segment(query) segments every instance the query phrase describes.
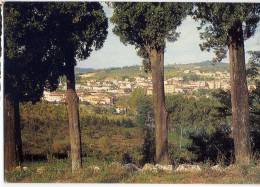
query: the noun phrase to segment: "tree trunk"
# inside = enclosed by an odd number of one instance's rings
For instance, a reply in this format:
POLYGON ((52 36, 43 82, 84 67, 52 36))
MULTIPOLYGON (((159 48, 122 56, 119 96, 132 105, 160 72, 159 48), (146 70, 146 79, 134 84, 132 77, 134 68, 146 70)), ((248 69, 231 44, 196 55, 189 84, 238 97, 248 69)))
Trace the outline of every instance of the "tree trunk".
POLYGON ((169 163, 168 152, 168 133, 167 116, 168 116, 165 105, 164 79, 164 52, 165 51, 161 50, 152 49, 150 52, 151 69, 152 73, 153 96, 153 103, 155 122, 155 135, 156 153, 155 157, 156 163, 164 164, 168 164, 169 163))
POLYGON ((75 82, 74 65, 67 67, 66 79, 67 77, 67 87, 66 98, 68 115, 69 123, 70 140, 71 148, 71 153, 72 167, 72 171, 73 173, 77 171, 81 168, 82 168, 81 147, 80 125, 79 120, 79 99, 75 90, 75 82))
POLYGON ((15 126, 15 111, 14 102, 11 96, 9 95, 4 95, 4 169, 5 171, 9 171, 15 167, 16 165, 16 145, 15 126))
POLYGON ((244 40, 243 35, 242 26, 241 22, 237 22, 234 26, 229 33, 230 44, 228 45, 229 49, 230 70, 231 92, 232 114, 232 130, 234 142, 235 154, 236 163, 249 163, 250 161, 251 151, 249 135, 249 111, 248 96, 248 92, 246 76, 245 59, 244 44, 244 40))
POLYGON ((20 165, 22 164, 23 160, 22 142, 21 135, 20 117, 20 112, 19 101, 17 100, 13 100, 15 101, 14 104, 15 121, 15 128, 16 144, 16 155, 17 161, 19 164, 20 165))

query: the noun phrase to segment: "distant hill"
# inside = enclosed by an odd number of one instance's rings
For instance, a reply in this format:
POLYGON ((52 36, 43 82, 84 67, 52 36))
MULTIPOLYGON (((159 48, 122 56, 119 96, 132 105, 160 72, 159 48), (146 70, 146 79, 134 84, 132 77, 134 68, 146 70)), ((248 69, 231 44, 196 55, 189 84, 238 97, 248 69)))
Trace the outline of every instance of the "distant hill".
POLYGON ((76 67, 75 69, 75 73, 78 74, 89 73, 95 71, 94 69, 90 68, 82 68, 76 67))
MULTIPOLYGON (((76 68, 76 73, 82 74, 85 73, 90 73, 95 72, 95 78, 100 80, 114 78, 112 79, 117 79, 132 78, 136 76, 141 76, 146 77, 150 75, 146 73, 143 70, 142 66, 135 65, 135 66, 116 67, 105 69, 100 69, 96 70, 87 68, 76 68)), ((165 65, 165 77, 181 76, 182 75, 184 70, 188 70, 197 69, 203 72, 209 72, 224 71, 228 70, 228 65, 229 64, 225 63, 212 64, 211 61, 201 61, 203 62, 184 64, 175 64, 165 65)))
MULTIPOLYGON (((218 63, 214 64, 210 61, 203 61, 201 62, 193 63, 183 64, 179 64, 169 65, 169 68, 171 67, 179 69, 189 69, 191 70, 195 68, 196 69, 198 69, 202 71, 213 71, 211 72, 219 71, 223 71, 228 70, 229 66, 229 64, 227 63, 218 63)), ((166 65, 165 69, 167 69, 168 68, 166 65)))

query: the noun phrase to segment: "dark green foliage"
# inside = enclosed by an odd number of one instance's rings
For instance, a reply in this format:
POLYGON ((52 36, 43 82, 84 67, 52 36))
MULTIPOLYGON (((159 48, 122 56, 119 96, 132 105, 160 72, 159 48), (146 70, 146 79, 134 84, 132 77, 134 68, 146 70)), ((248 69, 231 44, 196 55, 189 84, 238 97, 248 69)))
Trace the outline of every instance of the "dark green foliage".
POLYGON ((233 140, 230 136, 231 131, 229 126, 222 126, 221 128, 217 128, 215 132, 211 134, 204 133, 203 131, 201 132, 196 133, 196 132, 190 134, 188 138, 192 139, 192 145, 187 149, 197 155, 196 156, 196 161, 210 161, 210 162, 215 164, 219 163, 228 165, 233 162, 234 158, 234 149, 233 140))
POLYGON ((214 108, 220 106, 220 105, 215 99, 203 97, 197 98, 191 97, 189 98, 182 95, 173 95, 175 96, 170 96, 166 98, 168 111, 170 112, 170 127, 173 131, 177 130, 181 128, 186 129, 186 133, 185 131, 184 134, 189 132, 198 131, 202 130, 208 133, 214 132, 214 131, 219 125, 224 123, 225 119, 218 117, 218 111, 214 108))
POLYGON ((248 62, 247 75, 249 79, 254 81, 257 84, 255 85, 259 84, 260 70, 260 51, 250 51, 249 53, 251 56, 248 62))
MULTIPOLYGON (((248 39, 254 34, 257 24, 259 20, 260 8, 260 4, 255 3, 195 3, 195 5, 192 13, 196 21, 200 21, 200 27, 198 27, 199 30, 203 30, 200 35, 201 39, 205 41, 200 45, 200 49, 209 51, 212 48, 216 55, 212 62, 218 62, 222 60, 226 56, 227 46, 229 44, 230 40, 229 34, 231 33, 234 26, 237 22, 241 22, 244 26, 244 39, 248 39)), ((243 40, 239 42, 244 42, 243 40)))
POLYGON ((4 25, 5 31, 4 42, 5 48, 4 52, 5 66, 4 76, 5 82, 5 94, 9 94, 20 101, 38 101, 41 96, 42 96, 44 88, 51 90, 57 89, 58 83, 59 71, 61 70, 62 66, 60 59, 54 57, 56 54, 55 50, 52 46, 49 36, 50 25, 48 25, 49 17, 48 18, 49 8, 47 3, 25 3, 7 2, 4 6, 4 25))
POLYGON ((137 113, 136 118, 137 124, 142 125, 140 126, 144 126, 150 116, 150 118, 153 118, 152 100, 152 98, 150 97, 142 97, 144 98, 139 98, 137 104, 137 109, 136 107, 137 113))
POLYGON ((155 127, 154 121, 154 117, 152 105, 152 98, 144 95, 138 97, 136 111, 137 111, 136 118, 136 123, 140 126, 141 126, 143 132, 144 142, 142 146, 142 153, 143 157, 141 161, 141 165, 143 165, 146 163, 154 163, 155 159, 154 157, 155 153, 155 135, 154 125, 155 127))
POLYGON ((111 22, 115 24, 113 32, 120 37, 120 41, 124 43, 125 45, 129 44, 134 45, 137 50, 137 54, 143 59, 142 64, 143 62, 144 71, 147 73, 151 71, 151 63, 149 55, 152 49, 164 51, 165 45, 166 40, 172 42, 176 41, 180 34, 176 30, 186 16, 191 7, 191 4, 183 3, 167 3, 155 2, 151 3, 145 2, 129 2, 127 3, 113 3, 114 12, 112 17, 111 22))
POLYGON ((142 155, 143 157, 141 161, 141 165, 143 165, 147 163, 154 163, 155 161, 154 154, 155 156, 155 137, 154 128, 148 127, 149 126, 144 126, 143 129, 144 137, 144 141, 142 149, 142 155))
POLYGON ((62 59, 64 64, 65 62, 68 67, 74 66, 76 62, 76 59, 86 59, 94 49, 96 50, 102 47, 107 35, 107 30, 108 24, 107 19, 100 3, 96 2, 78 2, 74 3, 70 2, 64 3, 49 3, 50 10, 50 16, 52 18, 48 24, 51 25, 52 29, 50 29, 50 35, 53 40, 53 47, 57 50, 57 54, 58 58, 62 59))
POLYGON ((218 100, 221 104, 221 105, 215 108, 218 110, 220 116, 221 115, 223 117, 227 116, 231 116, 232 115, 231 104, 231 96, 230 91, 225 91, 221 89, 218 89, 213 92, 212 91, 212 96, 218 100))
MULTIPOLYGON (((259 154, 260 150, 260 141, 259 143, 260 131, 259 132, 260 126, 259 127, 260 118, 260 104, 259 106, 260 100, 260 92, 259 85, 258 85, 255 90, 249 93, 249 102, 250 128, 250 141, 253 149, 253 153, 255 154, 259 154)), ((229 91, 217 90, 211 94, 221 103, 221 105, 216 107, 217 111, 218 110, 220 118, 221 117, 227 117, 231 116, 231 96, 229 91)))
POLYGON ((251 138, 252 147, 254 152, 260 154, 260 85, 258 84, 257 88, 251 92, 249 96, 250 112, 250 123, 251 129, 250 127, 251 136, 252 140, 251 138))
MULTIPOLYGON (((202 96, 197 98, 191 97, 190 98, 183 95, 175 95, 166 97, 166 102, 169 113, 169 150, 171 158, 174 163, 180 163, 196 161, 205 161, 210 160, 213 162, 219 161, 221 155, 226 162, 230 161, 232 154, 233 148, 230 142, 230 123, 229 119, 226 115, 222 114, 220 108, 225 106, 212 97, 208 98, 202 96)), ((148 116, 150 113, 150 118, 153 119, 152 101, 147 98, 143 98, 138 103, 137 110, 138 110, 136 118, 140 125, 144 126, 143 129, 144 134, 143 155, 143 163, 151 162, 155 161, 152 155, 154 151, 154 129, 146 125, 148 124, 148 116)))
POLYGON ((135 46, 136 48, 141 49, 145 48, 147 51, 147 48, 162 49, 165 47, 165 39, 167 39, 174 42, 179 35, 180 34, 176 32, 176 28, 180 25, 182 20, 185 18, 187 11, 188 6, 183 3, 143 3, 134 3, 113 3, 114 12, 113 16, 111 20, 115 25, 113 32, 120 37, 120 40, 125 44, 130 44, 135 46))
POLYGON ((149 59, 149 55, 147 51, 146 52, 145 48, 141 48, 137 51, 137 55, 141 57, 143 59, 142 62, 144 64, 142 64, 144 68, 145 73, 151 72, 151 63, 149 59))
POLYGON ((88 57, 93 49, 100 49, 107 35, 107 31, 108 23, 101 5, 98 3, 42 3, 23 3, 9 2, 4 5, 5 27, 5 35, 4 39, 5 45, 5 92, 15 95, 21 101, 37 101, 42 95, 44 87, 52 91, 56 89, 59 82, 58 77, 65 73, 64 64, 66 62, 75 64, 76 59, 84 59, 88 57))
POLYGON ((252 141, 252 146, 254 151, 260 153, 260 78, 259 80, 260 74, 260 70, 259 72, 260 66, 260 55, 259 51, 252 51, 250 52, 251 56, 248 62, 249 66, 247 70, 247 75, 251 81, 255 83, 256 85, 256 89, 255 89, 249 94, 250 116, 251 132, 252 138, 251 143, 252 141))
MULTIPOLYGON (((170 133, 169 138, 170 146, 172 150, 171 157, 177 162, 184 163, 182 162, 202 161, 206 161, 207 159, 211 159, 215 162, 217 157, 215 153, 211 156, 207 155, 207 151, 200 155, 200 151, 204 150, 209 150, 212 146, 216 149, 221 149, 225 155, 227 150, 222 150, 218 144, 213 141, 214 137, 217 133, 218 129, 222 129, 225 126, 229 126, 229 123, 225 116, 220 115, 218 109, 221 105, 216 99, 212 98, 206 98, 205 96, 197 97, 186 97, 183 95, 174 95, 166 98, 168 111, 170 112, 170 120, 169 127, 170 133)), ((229 133, 224 133, 225 140, 229 138, 229 133)), ((223 143, 221 140, 219 144, 223 143)), ((220 132, 220 134, 224 132, 220 132)))

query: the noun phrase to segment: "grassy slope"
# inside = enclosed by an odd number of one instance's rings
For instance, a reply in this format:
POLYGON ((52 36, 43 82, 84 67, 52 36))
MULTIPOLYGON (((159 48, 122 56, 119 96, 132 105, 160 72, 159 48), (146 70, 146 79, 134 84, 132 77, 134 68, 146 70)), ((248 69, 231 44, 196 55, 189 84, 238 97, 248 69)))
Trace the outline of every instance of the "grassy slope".
POLYGON ((70 169, 69 160, 61 160, 46 164, 47 163, 42 163, 24 164, 28 167, 28 171, 14 171, 7 174, 7 181, 12 182, 51 182, 68 183, 72 182, 81 183, 230 183, 240 184, 253 183, 255 184, 260 183, 260 165, 243 166, 239 166, 235 167, 231 170, 218 172, 219 171, 213 171, 206 165, 202 165, 202 171, 197 173, 181 173, 177 172, 167 173, 162 172, 156 173, 146 172, 148 173, 134 172, 129 172, 118 166, 112 166, 105 162, 93 163, 93 160, 84 160, 84 166, 81 172, 74 175, 71 174, 70 169), (100 166, 100 172, 95 172, 88 166, 93 164, 100 166), (45 168, 43 173, 37 173, 36 171, 40 166, 45 168))
MULTIPOLYGON (((95 153, 92 153, 83 159, 83 170, 79 173, 75 175, 71 175, 70 161, 69 159, 59 160, 55 160, 48 162, 28 162, 23 165, 28 167, 28 171, 23 171, 15 170, 6 174, 6 181, 11 182, 42 182, 46 183, 51 182, 68 183, 72 182, 83 183, 260 183, 260 163, 257 165, 235 167, 232 171, 218 172, 210 170, 209 165, 201 165, 202 172, 196 173, 179 173, 175 172, 171 173, 141 173, 137 172, 131 173, 120 167, 116 166, 111 166, 111 161, 121 161, 122 153, 126 152, 130 153, 134 161, 140 160, 141 155, 140 148, 143 142, 142 132, 139 127, 125 127, 113 125, 109 126, 105 125, 85 126, 83 122, 82 134, 83 144, 92 149, 86 151, 86 152, 95 150, 95 153), (96 173, 89 167, 95 165, 100 168, 100 172, 96 173), (40 168, 45 168, 41 174, 36 170, 40 168)), ((179 137, 175 135, 171 135, 168 140, 178 142, 179 137)))

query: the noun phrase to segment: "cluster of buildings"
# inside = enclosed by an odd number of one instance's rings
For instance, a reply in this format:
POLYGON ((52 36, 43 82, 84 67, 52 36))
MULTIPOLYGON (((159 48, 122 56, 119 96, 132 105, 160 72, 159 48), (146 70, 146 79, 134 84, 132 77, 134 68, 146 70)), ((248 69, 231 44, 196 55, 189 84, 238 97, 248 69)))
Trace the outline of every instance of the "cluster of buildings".
MULTIPOLYGON (((105 93, 87 93, 85 92, 77 91, 77 93, 80 102, 86 103, 94 105, 112 105, 114 102, 114 97, 109 95, 105 93)), ((50 92, 44 91, 43 101, 44 100, 45 100, 49 102, 58 103, 62 103, 66 101, 66 93, 65 91, 55 92, 50 92)))
MULTIPOLYGON (((86 80, 80 84, 76 84, 76 88, 78 96, 80 101, 83 102, 95 105, 113 105, 113 104, 117 97, 130 95, 133 90, 139 87, 144 88, 149 96, 152 94, 152 84, 151 77, 141 77, 137 76, 130 80, 129 79, 119 80, 114 79, 101 81, 95 80, 94 79, 86 80)), ((209 77, 214 79, 208 79, 208 81, 191 81, 183 80, 183 77, 173 77, 168 79, 164 81, 165 94, 173 94, 177 93, 192 94, 192 92, 201 89, 218 89, 218 88, 226 90, 230 89, 229 77, 229 73, 227 71, 223 72, 211 72, 205 73, 195 69, 196 70, 186 70, 182 72, 185 74, 192 73, 198 75, 202 77, 209 77)), ((65 87, 62 87, 63 91, 57 92, 44 92, 44 100, 51 102, 65 102, 65 87)))

